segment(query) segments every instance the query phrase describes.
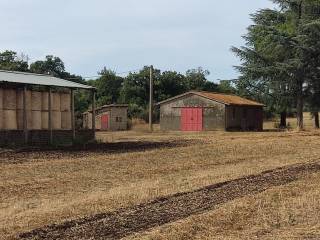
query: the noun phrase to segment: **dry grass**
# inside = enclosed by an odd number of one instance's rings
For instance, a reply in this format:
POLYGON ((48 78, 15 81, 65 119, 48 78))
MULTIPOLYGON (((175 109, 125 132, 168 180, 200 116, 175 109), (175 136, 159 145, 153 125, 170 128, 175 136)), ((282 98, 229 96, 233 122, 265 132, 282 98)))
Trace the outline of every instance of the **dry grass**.
MULTIPOLYGON (((314 127, 314 121, 310 113, 309 112, 305 112, 304 115, 304 124, 306 129, 309 130, 313 129, 314 127)), ((264 125, 264 129, 274 129, 275 125, 279 124, 279 119, 273 119, 275 120, 265 122, 264 125)), ((291 129, 296 129, 297 127, 297 122, 296 118, 288 118, 287 120, 287 124, 289 125, 291 129)))
POLYGON ((218 209, 201 215, 193 216, 181 221, 156 228, 147 233, 138 234, 125 238, 127 240, 142 239, 165 240, 182 239, 240 239, 260 239, 264 240, 283 239, 306 239, 313 240, 320 239, 320 192, 319 188, 320 174, 315 174, 295 183, 273 189, 254 196, 248 196, 223 205, 218 209))
MULTIPOLYGON (((22 155, 12 154, 12 158, 22 157, 26 161, 16 164, 10 164, 7 159, 0 159, 0 238, 7 239, 19 233, 49 224, 62 222, 67 219, 74 219, 137 204, 160 196, 197 189, 201 187, 282 166, 298 163, 308 162, 319 158, 320 131, 307 131, 302 133, 292 132, 236 133, 215 132, 182 134, 183 133, 163 133, 158 131, 151 135, 144 130, 127 132, 98 134, 102 140, 115 142, 128 141, 148 141, 163 142, 192 140, 192 144, 182 147, 151 149, 145 149, 144 151, 108 153, 101 152, 63 153, 30 153, 22 155)), ((219 210, 195 218, 204 229, 197 226, 193 218, 150 233, 150 238, 160 239, 173 238, 199 238, 212 237, 211 232, 218 233, 228 239, 238 236, 241 240, 241 229, 271 229, 271 234, 277 234, 277 228, 271 224, 265 226, 262 220, 277 218, 277 212, 286 207, 288 211, 295 208, 299 209, 303 206, 310 210, 320 206, 316 200, 320 191, 311 191, 311 184, 319 180, 319 175, 311 179, 293 184, 295 190, 289 194, 291 187, 272 190, 254 197, 236 201, 223 207, 219 210), (223 217, 226 224, 215 225, 213 220, 223 217), (258 220, 247 221, 254 215, 258 220), (277 198, 278 206, 272 199, 277 198), (194 229, 189 227, 194 224, 194 229)), ((303 232, 313 234, 313 229, 302 228, 303 232)), ((298 213, 295 221, 302 221, 298 213)))

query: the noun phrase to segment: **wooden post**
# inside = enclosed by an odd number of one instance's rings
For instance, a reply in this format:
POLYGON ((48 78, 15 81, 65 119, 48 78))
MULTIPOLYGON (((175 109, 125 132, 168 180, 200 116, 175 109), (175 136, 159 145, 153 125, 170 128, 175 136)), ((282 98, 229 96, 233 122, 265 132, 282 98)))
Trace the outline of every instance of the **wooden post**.
POLYGON ((153 67, 151 64, 150 69, 150 84, 149 101, 149 128, 150 132, 153 132, 153 125, 152 121, 153 109, 153 67))
POLYGON ((96 113, 95 98, 96 98, 95 96, 96 92, 95 94, 95 90, 96 89, 92 90, 92 129, 94 138, 95 140, 95 132, 96 130, 95 127, 96 129, 95 125, 96 113))
POLYGON ((75 90, 71 89, 71 115, 72 131, 72 140, 75 141, 76 137, 75 122, 75 110, 74 95, 74 91, 75 90))
POLYGON ((52 122, 52 93, 51 95, 52 91, 50 87, 49 89, 48 96, 48 120, 49 136, 49 143, 51 144, 53 143, 53 139, 52 122))
POLYGON ((24 138, 24 142, 27 146, 28 142, 28 131, 27 114, 27 96, 26 98, 27 92, 27 87, 25 84, 23 91, 23 122, 24 138))

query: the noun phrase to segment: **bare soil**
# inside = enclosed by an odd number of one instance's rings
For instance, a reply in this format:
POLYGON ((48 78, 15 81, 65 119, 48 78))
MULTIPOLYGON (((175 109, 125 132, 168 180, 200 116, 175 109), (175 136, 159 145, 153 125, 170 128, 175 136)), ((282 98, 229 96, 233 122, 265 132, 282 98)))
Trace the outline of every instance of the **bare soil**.
POLYGON ((52 225, 25 233, 19 235, 19 239, 118 239, 138 232, 142 232, 155 227, 189 217, 196 214, 200 214, 217 208, 220 205, 245 196, 257 194, 271 188, 287 184, 298 180, 310 174, 320 172, 320 163, 307 163, 309 164, 292 165, 263 172, 257 175, 252 175, 237 179, 212 185, 190 192, 180 193, 169 196, 156 199, 150 202, 131 207, 120 209, 115 211, 84 218, 77 220, 69 221, 59 225, 52 225))
POLYGON ((112 154, 123 153, 142 152, 151 151, 155 149, 167 149, 183 147, 189 146, 196 141, 190 140, 169 140, 167 141, 132 141, 118 142, 106 143, 94 144, 96 143, 75 146, 52 148, 47 148, 43 147, 35 148, 30 147, 26 148, 16 149, 7 149, 0 151, 0 163, 8 163, 12 164, 17 163, 22 163, 32 161, 39 159, 47 159, 45 160, 53 159, 66 158, 64 157, 75 158, 84 157, 90 154, 95 153, 105 154, 109 153, 112 154))

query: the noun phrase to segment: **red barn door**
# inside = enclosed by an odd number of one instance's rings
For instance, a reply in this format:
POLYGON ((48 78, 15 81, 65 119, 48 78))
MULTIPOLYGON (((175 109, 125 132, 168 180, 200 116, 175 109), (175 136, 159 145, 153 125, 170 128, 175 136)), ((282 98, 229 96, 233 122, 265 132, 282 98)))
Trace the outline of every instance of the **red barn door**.
POLYGON ((108 114, 104 114, 106 115, 102 115, 101 118, 101 130, 108 130, 109 126, 108 125, 108 121, 109 117, 108 114))
POLYGON ((181 111, 181 130, 184 131, 202 131, 203 129, 203 109, 201 108, 182 108, 181 111))

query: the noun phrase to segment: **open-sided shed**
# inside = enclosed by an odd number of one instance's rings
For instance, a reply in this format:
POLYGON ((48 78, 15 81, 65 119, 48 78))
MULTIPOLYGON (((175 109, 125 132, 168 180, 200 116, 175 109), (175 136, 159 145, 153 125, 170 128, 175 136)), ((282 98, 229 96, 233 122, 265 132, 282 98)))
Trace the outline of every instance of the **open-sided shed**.
POLYGON ((13 144, 19 145, 22 144, 36 144, 63 143, 70 142, 78 136, 82 138, 89 139, 94 138, 94 128, 90 131, 86 131, 76 132, 75 125, 74 102, 74 92, 77 88, 92 91, 93 103, 95 96, 95 88, 86 85, 73 82, 47 75, 0 70, 0 145, 13 144))
POLYGON ((234 95, 230 95, 218 93, 194 91, 192 91, 166 100, 159 103, 160 107, 160 124, 161 130, 184 131, 206 131, 222 129, 225 130, 255 130, 259 131, 263 130, 263 104, 234 95))

